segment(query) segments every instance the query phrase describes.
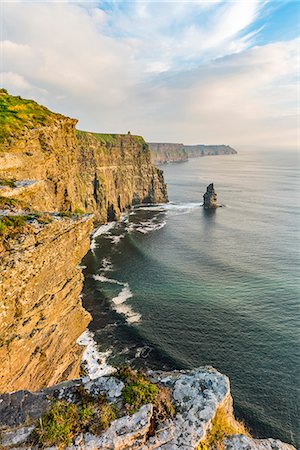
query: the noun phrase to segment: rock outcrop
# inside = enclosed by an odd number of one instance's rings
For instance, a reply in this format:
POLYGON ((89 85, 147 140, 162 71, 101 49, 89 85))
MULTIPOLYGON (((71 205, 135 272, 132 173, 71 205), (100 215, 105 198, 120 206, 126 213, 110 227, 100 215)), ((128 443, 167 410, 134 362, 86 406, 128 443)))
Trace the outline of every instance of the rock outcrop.
POLYGON ((1 300, 0 319, 0 393, 21 389, 35 390, 67 379, 71 379, 78 376, 81 356, 83 349, 75 341, 85 329, 90 320, 90 314, 82 308, 80 296, 83 285, 82 271, 77 265, 89 249, 93 220, 92 215, 70 218, 55 217, 49 224, 41 224, 35 219, 29 220, 28 229, 13 236, 7 236, 0 244, 0 296, 1 300))
POLYGON ((188 156, 183 144, 171 143, 148 143, 151 151, 152 161, 153 159, 154 164, 162 164, 178 162, 184 162, 188 160, 188 156))
POLYGON ((208 185, 206 191, 203 196, 203 207, 206 209, 215 209, 218 207, 217 202, 217 195, 214 189, 214 187, 213 183, 212 183, 208 185))
MULTIPOLYGON (((98 436, 89 432, 81 433, 75 437, 71 446, 66 447, 70 450, 91 450, 102 449, 121 450, 130 449, 155 450, 186 450, 207 449, 205 442, 213 427, 213 422, 221 408, 226 417, 226 421, 235 422, 228 378, 211 367, 202 367, 191 371, 153 372, 149 374, 151 381, 169 388, 176 411, 175 416, 154 425, 153 421, 154 405, 146 404, 133 414, 120 417, 112 421, 109 427, 98 436)), ((61 384, 34 394, 22 391, 11 394, 0 395, 0 425, 2 444, 20 446, 17 448, 29 449, 34 448, 26 440, 38 422, 37 421, 50 407, 51 399, 65 399, 69 402, 74 402, 80 386, 90 395, 95 397, 100 394, 106 396, 108 402, 120 406, 122 399, 123 382, 111 376, 92 380, 87 378, 61 384)), ((228 437, 224 442, 226 450, 295 450, 293 446, 272 439, 260 440, 254 440, 244 435, 234 435, 228 437)), ((213 444, 209 449, 214 450, 213 444)))
POLYGON ((103 222, 118 218, 121 211, 135 203, 160 202, 167 202, 167 191, 162 171, 154 167, 151 161, 150 149, 141 136, 125 135, 110 135, 76 131, 77 120, 66 117, 52 112, 34 102, 11 96, 6 91, 0 90, 0 105, 4 113, 3 133, 0 133, 0 185, 2 179, 16 181, 16 187, 2 186, 0 195, 20 200, 32 210, 43 211, 74 211, 82 210, 88 213, 94 213, 96 220, 103 222), (28 118, 24 120, 25 111, 28 118))

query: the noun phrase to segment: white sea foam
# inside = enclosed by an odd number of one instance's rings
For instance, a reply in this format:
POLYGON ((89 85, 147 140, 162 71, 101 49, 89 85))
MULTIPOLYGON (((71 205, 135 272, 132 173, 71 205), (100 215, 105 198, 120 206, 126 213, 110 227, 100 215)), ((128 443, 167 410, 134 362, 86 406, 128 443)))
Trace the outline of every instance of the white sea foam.
POLYGON ((109 258, 104 258, 103 257, 102 262, 101 272, 105 272, 112 271, 113 269, 112 264, 109 258))
POLYGON ((111 240, 113 244, 115 244, 119 243, 121 239, 125 237, 125 234, 115 235, 111 235, 111 234, 107 236, 106 237, 111 240))
POLYGON ((121 282, 115 279, 109 278, 102 274, 94 275, 93 274, 93 278, 97 281, 114 284, 122 286, 122 288, 118 295, 111 300, 113 308, 116 312, 125 316, 126 317, 126 321, 130 324, 138 322, 141 320, 141 315, 133 310, 130 305, 124 303, 133 296, 128 283, 121 282))
POLYGON ((100 274, 98 275, 93 275, 93 277, 96 281, 105 282, 113 284, 115 284, 123 286, 125 284, 117 280, 106 277, 105 275, 100 274))
POLYGON ((115 368, 106 363, 108 357, 111 353, 111 351, 101 352, 98 349, 97 344, 94 339, 94 334, 90 330, 86 329, 82 335, 77 339, 77 343, 85 348, 82 358, 82 362, 85 364, 88 374, 91 379, 95 379, 102 376, 109 375, 115 372, 115 368))
POLYGON ((167 221, 163 221, 159 223, 155 223, 151 221, 150 221, 143 223, 143 222, 139 224, 139 226, 135 230, 141 233, 146 234, 153 231, 156 231, 162 228, 166 225, 167 221))
POLYGON ((203 206, 203 203, 190 202, 188 203, 175 203, 169 202, 171 203, 162 204, 158 204, 153 206, 149 205, 145 206, 139 206, 136 208, 140 210, 159 211, 176 211, 180 212, 185 211, 189 212, 194 209, 203 206))
POLYGON ((101 235, 109 233, 111 229, 115 226, 117 222, 109 222, 109 223, 102 225, 99 226, 93 234, 92 237, 90 247, 92 251, 97 247, 96 238, 101 235))
POLYGON ((119 305, 125 302, 130 298, 133 296, 132 292, 130 291, 128 283, 124 283, 123 288, 119 294, 115 297, 112 300, 115 305, 119 305))

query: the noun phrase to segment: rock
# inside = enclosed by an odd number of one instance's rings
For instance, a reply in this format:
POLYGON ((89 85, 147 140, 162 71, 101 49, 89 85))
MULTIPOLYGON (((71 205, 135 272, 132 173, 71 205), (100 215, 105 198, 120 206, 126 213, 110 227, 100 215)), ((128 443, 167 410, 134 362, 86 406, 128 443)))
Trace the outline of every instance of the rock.
POLYGON ((224 444, 226 450, 297 450, 293 446, 271 438, 269 439, 253 439, 249 437, 242 435, 234 435, 225 439, 224 444))
MULTIPOLYGON (((108 429, 98 436, 87 433, 82 433, 76 436, 73 443, 67 450, 123 450, 127 449, 154 450, 196 450, 206 437, 212 425, 212 421, 220 407, 232 425, 234 422, 233 405, 231 396, 229 378, 210 367, 202 367, 189 371, 149 372, 148 377, 153 382, 170 389, 176 411, 175 417, 168 419, 161 423, 153 431, 153 404, 143 405, 133 416, 126 415, 115 420, 111 423, 108 429)), ((23 444, 28 428, 19 428, 28 426, 28 418, 32 421, 38 419, 49 407, 49 398, 54 397, 72 402, 76 401, 78 394, 78 386, 82 386, 96 397, 101 393, 109 396, 109 400, 120 406, 120 399, 123 382, 111 376, 88 381, 82 379, 65 382, 53 387, 34 393, 21 391, 10 394, 4 394, 0 396, 0 432, 3 438, 14 445, 23 444)), ((296 450, 292 446, 273 439, 253 439, 243 435, 229 436, 225 441, 225 450, 296 450)), ((24 450, 32 447, 22 446, 17 448, 24 450)))
POLYGON ((7 432, 3 431, 1 434, 0 442, 1 446, 5 447, 15 445, 19 445, 25 443, 34 428, 34 426, 29 426, 31 427, 22 427, 13 431, 9 431, 7 432))
POLYGON ((50 403, 43 392, 33 393, 26 391, 19 391, 9 394, 2 394, 0 397, 0 431, 9 427, 27 426, 28 422, 32 422, 40 417, 50 407, 50 403))
POLYGON ((207 186, 207 188, 206 192, 203 196, 203 205, 205 209, 215 209, 218 207, 217 202, 217 195, 214 189, 214 187, 213 183, 212 183, 207 186))
POLYGON ((122 390, 124 386, 124 383, 116 378, 112 377, 102 377, 95 380, 92 380, 84 384, 84 388, 90 393, 94 396, 101 394, 105 395, 109 401, 115 401, 121 396, 122 390))
POLYGON ((221 405, 225 405, 229 415, 233 416, 232 401, 230 394, 230 384, 228 378, 214 369, 209 367, 203 367, 193 371, 162 373, 157 372, 150 375, 150 379, 171 388, 176 407, 176 415, 174 419, 169 421, 161 426, 153 438, 150 438, 145 447, 148 450, 156 448, 166 450, 186 450, 195 449, 206 434, 212 419, 215 416, 217 408, 221 405))
POLYGON ((78 263, 90 248, 90 236, 93 226, 93 216, 83 216, 76 219, 63 218, 42 226, 33 227, 31 231, 26 234, 8 238, 0 257, 0 296, 1 300, 0 319, 0 333, 1 337, 0 354, 0 392, 9 392, 19 389, 27 389, 36 390, 64 380, 71 379, 79 376, 80 362, 83 348, 76 343, 77 338, 82 334, 90 320, 90 315, 82 306, 80 295, 83 285, 82 269, 78 268, 78 263))
POLYGON ((130 449, 140 449, 144 444, 151 425, 151 420, 153 413, 153 405, 149 404, 141 407, 140 410, 131 416, 125 416, 112 422, 110 427, 99 437, 88 434, 85 435, 85 446, 79 448, 84 448, 84 450, 105 449, 117 450, 130 449))

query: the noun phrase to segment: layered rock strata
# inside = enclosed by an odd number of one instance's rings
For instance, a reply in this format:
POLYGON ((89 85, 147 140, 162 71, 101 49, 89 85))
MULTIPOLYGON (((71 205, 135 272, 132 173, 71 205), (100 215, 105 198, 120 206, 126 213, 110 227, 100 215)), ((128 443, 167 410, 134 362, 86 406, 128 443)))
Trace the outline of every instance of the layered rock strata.
POLYGON ((55 218, 51 223, 43 225, 32 219, 26 231, 1 239, 0 250, 0 296, 1 300, 0 319, 0 393, 21 389, 35 390, 58 382, 65 379, 71 379, 78 376, 82 347, 76 344, 76 339, 82 334, 90 320, 90 315, 82 306, 80 296, 83 285, 83 276, 78 264, 89 249, 93 220, 92 216, 84 216, 80 218, 55 218))
MULTIPOLYGON (((88 432, 78 435, 68 449, 92 450, 99 449, 123 450, 127 449, 160 450, 195 450, 202 447, 213 425, 213 420, 221 407, 227 417, 227 421, 235 422, 228 378, 212 368, 202 367, 191 371, 155 372, 150 373, 151 380, 170 389, 176 412, 175 416, 158 424, 155 429, 150 429, 153 422, 153 404, 144 405, 132 415, 120 417, 112 422, 107 430, 96 436, 88 432)), ((70 402, 74 401, 75 388, 82 385, 89 394, 95 397, 101 394, 106 396, 108 402, 120 405, 124 384, 119 380, 111 376, 99 378, 95 380, 83 379, 59 385, 34 394, 23 391, 0 396, 0 428, 2 432, 2 445, 16 444, 20 448, 29 449, 34 448, 25 442, 27 438, 43 413, 49 409, 51 398, 66 399, 70 402)), ((227 438, 224 443, 226 450, 295 450, 293 446, 272 439, 262 440, 254 440, 244 435, 234 435, 227 438)))

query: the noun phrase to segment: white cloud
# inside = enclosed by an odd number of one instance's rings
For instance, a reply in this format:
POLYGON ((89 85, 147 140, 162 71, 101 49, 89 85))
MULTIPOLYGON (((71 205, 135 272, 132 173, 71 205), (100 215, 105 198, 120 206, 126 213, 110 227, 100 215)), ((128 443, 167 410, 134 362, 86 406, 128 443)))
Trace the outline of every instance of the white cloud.
POLYGON ((2 84, 14 94, 34 97, 54 110, 80 119, 79 127, 102 132, 125 132, 129 129, 152 140, 240 144, 245 143, 256 143, 261 140, 287 143, 291 145, 295 142, 296 76, 294 69, 297 64, 297 41, 273 44, 250 48, 259 30, 248 31, 247 27, 254 23, 264 3, 255 1, 235 2, 152 2, 129 3, 131 10, 125 10, 121 2, 110 2, 112 10, 100 10, 95 3, 53 2, 4 3, 3 10, 3 41, 1 45, 2 84))

